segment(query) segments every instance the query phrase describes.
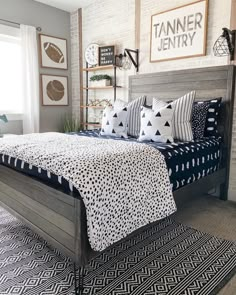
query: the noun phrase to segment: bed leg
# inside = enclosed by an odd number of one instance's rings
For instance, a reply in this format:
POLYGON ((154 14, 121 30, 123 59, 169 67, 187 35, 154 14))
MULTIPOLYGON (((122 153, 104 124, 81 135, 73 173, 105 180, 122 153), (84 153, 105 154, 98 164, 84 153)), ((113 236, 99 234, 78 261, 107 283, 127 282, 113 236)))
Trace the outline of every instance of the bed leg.
POLYGON ((75 287, 74 285, 75 291, 75 295, 83 295, 84 283, 84 266, 79 267, 78 269, 77 271, 76 265, 76 263, 74 263, 74 281, 75 287), (77 272, 78 271, 78 279, 77 276, 77 272))
POLYGON ((221 184, 220 187, 220 199, 222 200, 226 200, 224 201, 228 200, 228 188, 226 184, 224 183, 225 184, 221 184))

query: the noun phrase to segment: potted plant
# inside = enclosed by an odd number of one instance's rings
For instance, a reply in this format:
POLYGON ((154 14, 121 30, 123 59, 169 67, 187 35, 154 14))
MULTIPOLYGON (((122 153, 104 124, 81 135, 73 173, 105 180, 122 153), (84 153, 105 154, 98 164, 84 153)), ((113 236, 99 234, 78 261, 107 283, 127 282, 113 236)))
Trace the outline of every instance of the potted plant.
POLYGON ((65 116, 65 118, 63 120, 63 132, 65 133, 76 132, 80 131, 80 125, 78 121, 77 123, 77 120, 71 117, 65 116))
POLYGON ((94 87, 103 87, 110 86, 111 84, 112 79, 111 76, 107 75, 94 75, 90 78, 91 86, 94 87))

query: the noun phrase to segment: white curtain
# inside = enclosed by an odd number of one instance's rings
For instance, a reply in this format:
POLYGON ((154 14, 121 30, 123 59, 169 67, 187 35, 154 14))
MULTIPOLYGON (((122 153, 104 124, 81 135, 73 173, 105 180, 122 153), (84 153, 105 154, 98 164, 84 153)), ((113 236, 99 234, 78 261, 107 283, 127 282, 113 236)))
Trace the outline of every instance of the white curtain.
POLYGON ((36 28, 31 26, 21 25, 20 28, 21 35, 22 55, 22 63, 23 73, 22 77, 23 81, 23 133, 26 134, 31 133, 35 133, 39 132, 39 69, 38 60, 37 37, 36 28))

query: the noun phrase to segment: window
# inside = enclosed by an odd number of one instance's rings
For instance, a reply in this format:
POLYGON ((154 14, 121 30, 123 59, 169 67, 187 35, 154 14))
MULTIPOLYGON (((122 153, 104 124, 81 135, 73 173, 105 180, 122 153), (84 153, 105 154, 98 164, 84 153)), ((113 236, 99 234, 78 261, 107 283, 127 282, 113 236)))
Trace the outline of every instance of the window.
POLYGON ((21 56, 20 33, 19 29, 6 26, 0 24, 0 90, 0 113, 12 114, 14 113, 21 114, 23 111, 22 86, 22 75, 21 56))

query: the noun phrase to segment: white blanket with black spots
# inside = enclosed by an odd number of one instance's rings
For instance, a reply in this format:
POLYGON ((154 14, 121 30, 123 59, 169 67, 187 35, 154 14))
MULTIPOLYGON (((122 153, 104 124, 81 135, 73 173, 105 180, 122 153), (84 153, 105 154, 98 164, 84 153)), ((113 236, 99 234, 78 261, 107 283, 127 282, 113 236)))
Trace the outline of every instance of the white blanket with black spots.
POLYGON ((29 164, 63 177, 74 185, 79 191, 86 207, 88 235, 92 249, 100 251, 139 228, 150 223, 168 216, 176 211, 169 178, 164 156, 157 150, 145 144, 139 144, 131 142, 116 141, 112 139, 105 139, 74 136, 56 133, 46 133, 42 134, 33 134, 3 139, 0 142, 0 154, 5 155, 19 159, 29 164))

